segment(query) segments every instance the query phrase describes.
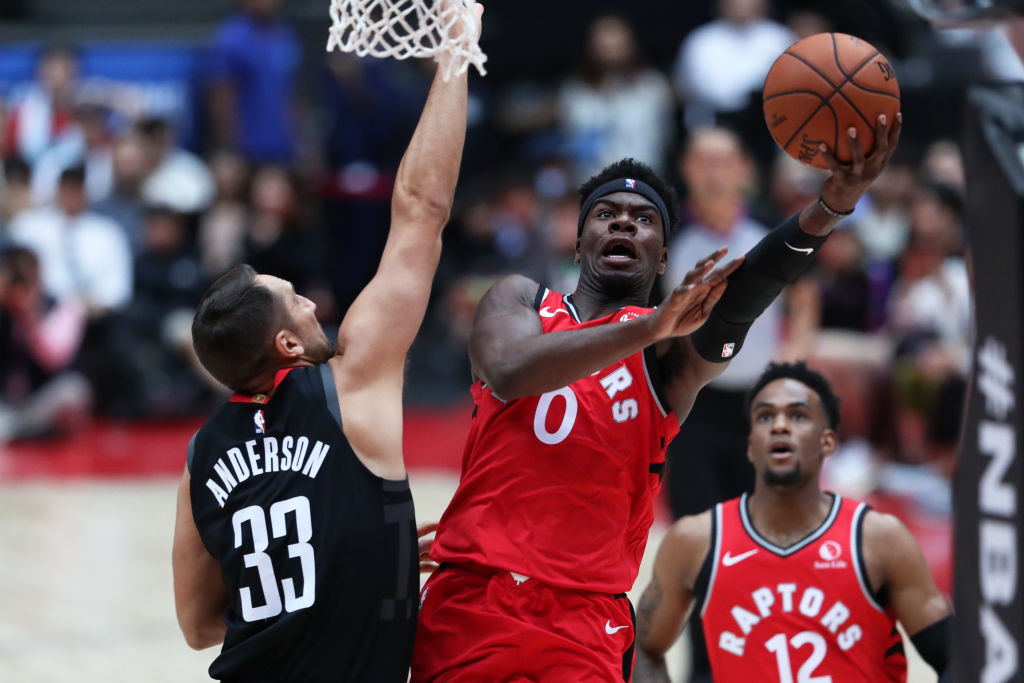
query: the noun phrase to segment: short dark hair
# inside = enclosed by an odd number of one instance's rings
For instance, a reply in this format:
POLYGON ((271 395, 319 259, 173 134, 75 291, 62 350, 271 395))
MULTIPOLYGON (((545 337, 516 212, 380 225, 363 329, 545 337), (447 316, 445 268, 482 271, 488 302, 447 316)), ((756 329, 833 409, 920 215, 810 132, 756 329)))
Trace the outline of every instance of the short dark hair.
POLYGON ((18 246, 9 246, 0 253, 0 274, 6 273, 10 284, 19 285, 28 282, 30 273, 34 269, 39 269, 39 260, 35 252, 27 248, 18 246))
POLYGON ((767 384, 779 379, 793 379, 805 385, 818 395, 829 422, 829 427, 833 430, 837 429, 841 419, 840 400, 835 393, 829 381, 820 373, 809 368, 804 361, 791 363, 770 363, 749 392, 747 398, 748 415, 752 408, 755 397, 767 384))
POLYGON ((78 188, 84 187, 86 179, 86 169, 84 164, 77 164, 64 169, 59 175, 59 187, 72 185, 78 188))
POLYGON ((251 382, 261 374, 272 369, 275 356, 273 342, 276 331, 288 325, 289 317, 282 304, 271 290, 255 281, 256 271, 246 263, 233 267, 217 279, 201 297, 192 324, 193 346, 202 365, 219 381, 232 390, 252 394, 251 382))
POLYGON ((604 168, 597 174, 588 179, 578 190, 580 209, 592 192, 608 181, 620 178, 633 178, 642 181, 651 187, 661 198, 668 212, 668 217, 670 225, 664 226, 665 234, 671 234, 677 221, 678 199, 674 188, 664 180, 649 166, 632 158, 624 158, 604 168))

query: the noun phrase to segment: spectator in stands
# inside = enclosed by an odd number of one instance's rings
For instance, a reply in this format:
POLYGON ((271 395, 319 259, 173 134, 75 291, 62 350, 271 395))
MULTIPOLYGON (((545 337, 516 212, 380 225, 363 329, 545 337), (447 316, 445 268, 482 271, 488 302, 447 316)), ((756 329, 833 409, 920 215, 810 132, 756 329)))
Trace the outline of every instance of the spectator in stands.
POLYGON ((724 126, 734 130, 743 137, 743 142, 762 166, 769 164, 774 152, 774 144, 764 132, 760 95, 766 75, 777 57, 796 40, 796 35, 787 27, 768 18, 768 0, 717 0, 718 18, 695 29, 682 42, 675 62, 673 80, 676 92, 684 108, 684 127, 690 131, 710 125, 724 126))
POLYGON ((204 274, 212 280, 236 264, 244 261, 247 213, 246 194, 249 170, 244 161, 238 154, 227 150, 221 150, 213 154, 209 163, 216 190, 214 203, 202 216, 199 224, 197 240, 204 274))
POLYGON ((214 147, 236 150, 251 163, 292 163, 296 154, 296 113, 295 82, 301 59, 300 45, 294 30, 279 14, 281 0, 241 0, 241 11, 224 21, 216 32, 210 52, 209 99, 214 147))
POLYGON ((913 204, 910 241, 899 262, 899 274, 890 294, 887 331, 895 349, 894 373, 897 458, 910 462, 940 461, 946 471, 951 473, 953 452, 958 437, 959 415, 969 365, 972 307, 967 266, 960 254, 962 249, 961 218, 962 198, 955 189, 937 183, 922 187, 913 204))
POLYGON ((141 194, 141 188, 149 170, 142 138, 135 130, 129 130, 123 134, 114 142, 112 150, 112 187, 109 195, 92 206, 96 212, 112 219, 122 227, 129 240, 133 253, 137 254, 143 247, 143 233, 144 205, 141 194))
POLYGON ((191 348, 191 322, 195 305, 210 281, 203 276, 198 254, 190 237, 185 216, 167 207, 151 206, 145 212, 142 248, 135 261, 134 297, 119 319, 119 337, 115 342, 121 350, 122 364, 127 367, 117 397, 118 413, 123 416, 146 418, 167 418, 193 414, 206 408, 209 386, 196 371, 191 348))
POLYGON ((84 378, 69 369, 81 342, 85 324, 85 308, 72 296, 57 302, 43 293, 39 263, 33 251, 20 247, 9 247, 0 254, 0 445, 14 439, 50 436, 71 428, 87 417, 90 403, 90 390, 84 378))
POLYGON ((564 83, 558 95, 561 125, 567 148, 566 155, 575 162, 576 178, 583 180, 614 161, 629 156, 649 165, 659 173, 666 167, 666 152, 674 138, 674 105, 670 82, 659 71, 646 65, 632 26, 619 16, 602 16, 592 22, 588 31, 582 67, 579 74, 564 83))
POLYGON ((179 146, 168 121, 157 117, 149 117, 138 121, 137 128, 143 147, 144 155, 149 172, 141 187, 141 197, 146 204, 165 206, 186 214, 197 213, 207 208, 213 201, 215 190, 213 178, 207 166, 199 157, 179 146))
POLYGON ((32 207, 31 188, 31 171, 29 165, 19 157, 7 157, 2 161, 3 175, 3 183, 0 189, 0 248, 5 243, 8 222, 15 216, 32 207))
POLYGON ((84 165, 86 174, 86 188, 90 201, 98 202, 110 193, 113 183, 113 136, 109 126, 109 111, 106 107, 89 103, 80 103, 75 106, 73 124, 66 134, 39 157, 34 168, 32 182, 33 199, 36 205, 52 201, 56 194, 60 174, 64 169, 77 165, 84 165))
POLYGON ((77 82, 78 58, 76 50, 69 46, 55 45, 45 48, 40 54, 37 69, 37 81, 20 102, 15 105, 7 122, 4 147, 7 155, 20 156, 33 166, 46 151, 74 130, 74 119, 73 108, 77 82))
MULTIPOLYGON (((332 320, 336 312, 326 277, 327 260, 321 231, 312 226, 306 203, 301 200, 295 176, 282 166, 268 165, 256 170, 253 176, 250 193, 250 211, 247 221, 245 261, 260 272, 286 279, 317 304, 317 314, 320 320, 332 320)), ((375 229, 370 227, 361 226, 356 229, 375 229)))
POLYGON ((90 211, 85 188, 85 170, 81 165, 62 172, 55 204, 23 211, 10 222, 10 241, 30 249, 39 257, 44 291, 57 300, 76 296, 94 316, 122 307, 129 301, 132 293, 132 253, 122 227, 109 218, 90 211))

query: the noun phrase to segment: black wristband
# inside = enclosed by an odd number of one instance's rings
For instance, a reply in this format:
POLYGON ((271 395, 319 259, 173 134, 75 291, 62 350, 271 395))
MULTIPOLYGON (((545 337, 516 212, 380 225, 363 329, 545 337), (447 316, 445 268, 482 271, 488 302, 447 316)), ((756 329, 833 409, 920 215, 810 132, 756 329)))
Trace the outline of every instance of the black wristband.
POLYGON ((784 287, 794 281, 808 270, 814 261, 814 255, 829 236, 817 236, 806 233, 799 227, 799 213, 789 218, 762 238, 747 254, 742 265, 729 276, 726 290, 706 322, 689 337, 701 357, 708 361, 717 363, 729 361, 741 348, 751 324, 777 297, 784 287))
POLYGON ((853 214, 853 210, 846 212, 839 212, 829 207, 820 195, 817 201, 820 208, 829 215, 835 218, 846 218, 853 214))
POLYGON ((949 641, 949 634, 951 626, 952 617, 948 616, 926 627, 914 635, 910 639, 920 655, 936 672, 940 677, 944 672, 948 663, 949 641))

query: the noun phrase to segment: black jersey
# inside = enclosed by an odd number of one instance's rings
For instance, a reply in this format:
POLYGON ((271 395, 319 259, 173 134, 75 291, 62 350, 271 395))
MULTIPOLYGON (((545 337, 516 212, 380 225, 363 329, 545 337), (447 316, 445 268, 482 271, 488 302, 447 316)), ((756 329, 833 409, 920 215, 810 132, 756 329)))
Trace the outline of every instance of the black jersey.
POLYGON ((236 396, 215 411, 190 443, 189 466, 194 520, 204 545, 220 564, 230 602, 225 615, 227 630, 222 652, 209 669, 211 677, 229 681, 329 681, 406 682, 411 657, 419 587, 417 543, 413 503, 407 480, 385 480, 371 473, 356 456, 344 436, 334 381, 329 365, 280 371, 271 396, 236 396))

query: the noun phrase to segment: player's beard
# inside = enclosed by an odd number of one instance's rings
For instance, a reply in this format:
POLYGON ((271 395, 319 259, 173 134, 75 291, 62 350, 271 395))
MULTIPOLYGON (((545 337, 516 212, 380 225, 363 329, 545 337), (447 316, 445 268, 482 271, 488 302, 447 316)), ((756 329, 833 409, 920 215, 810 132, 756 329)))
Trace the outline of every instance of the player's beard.
POLYGON ((782 473, 778 473, 770 469, 766 469, 762 476, 765 483, 770 486, 775 487, 790 488, 800 483, 802 479, 802 468, 798 461, 792 469, 782 473))

